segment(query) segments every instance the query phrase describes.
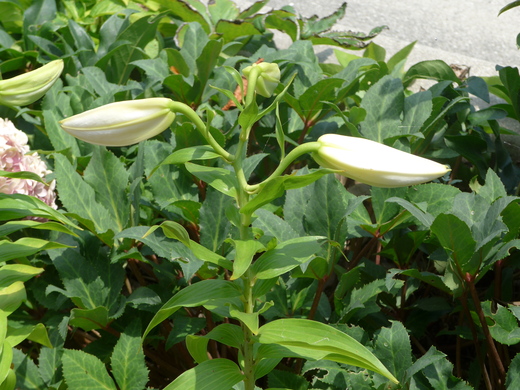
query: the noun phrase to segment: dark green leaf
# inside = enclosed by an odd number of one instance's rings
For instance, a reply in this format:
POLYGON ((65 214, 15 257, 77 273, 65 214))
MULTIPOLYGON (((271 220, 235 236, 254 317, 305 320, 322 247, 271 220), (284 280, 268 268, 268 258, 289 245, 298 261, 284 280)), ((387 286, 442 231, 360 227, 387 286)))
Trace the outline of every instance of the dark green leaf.
POLYGON ((401 116, 404 106, 404 99, 403 86, 400 79, 395 79, 390 76, 384 76, 367 91, 361 103, 360 107, 366 110, 366 118, 361 124, 361 132, 365 137, 383 144, 385 139, 397 136, 403 133, 401 126, 401 116))

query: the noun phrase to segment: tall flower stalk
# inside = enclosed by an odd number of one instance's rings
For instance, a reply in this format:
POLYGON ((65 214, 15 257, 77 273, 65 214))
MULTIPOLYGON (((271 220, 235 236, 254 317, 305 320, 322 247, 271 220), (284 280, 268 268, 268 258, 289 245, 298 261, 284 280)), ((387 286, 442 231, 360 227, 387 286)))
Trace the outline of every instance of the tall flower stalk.
MULTIPOLYGON (((279 84, 280 72, 276 64, 262 63, 244 69, 248 84, 238 119, 239 137, 233 154, 220 145, 212 136, 209 122, 205 123, 195 111, 187 105, 164 98, 157 98, 115 103, 97 108, 63 120, 61 124, 65 131, 88 142, 109 146, 129 145, 157 135, 173 123, 177 115, 182 115, 194 124, 212 150, 208 158, 219 157, 233 172, 229 181, 233 188, 214 187, 235 199, 237 236, 230 239, 235 244, 235 257, 230 264, 218 254, 209 252, 191 239, 182 226, 171 221, 165 222, 160 226, 168 237, 177 239, 206 260, 220 265, 233 272, 229 280, 206 280, 204 286, 232 299, 238 294, 242 306, 226 303, 220 308, 229 312, 229 316, 239 321, 242 335, 240 339, 237 378, 243 381, 245 390, 254 390, 256 378, 268 372, 258 371, 261 361, 276 365, 281 356, 315 359, 328 359, 373 370, 395 382, 395 377, 363 346, 345 334, 327 325, 308 320, 275 320, 261 327, 258 322, 262 310, 256 307, 255 285, 259 280, 274 279, 311 259, 319 249, 323 237, 304 237, 278 244, 275 248, 265 248, 254 236, 251 224, 256 209, 282 195, 286 189, 284 173, 296 159, 305 154, 311 154, 322 167, 322 174, 338 173, 369 184, 388 187, 412 185, 431 180, 450 171, 446 166, 366 140, 329 134, 322 137, 316 142, 305 143, 298 146, 281 159, 279 165, 267 179, 257 184, 249 184, 244 168, 250 135, 256 122, 278 103, 279 95, 268 109, 260 112, 257 102, 257 94, 270 99, 279 84), (290 258, 291 250, 284 248, 294 248, 294 259, 290 258)), ((157 325, 183 306, 205 305, 214 298, 210 295, 199 299, 200 284, 194 283, 172 297, 155 315, 145 332, 145 336, 157 325)), ((188 170, 197 176, 197 169, 204 169, 206 181, 212 186, 231 171, 217 167, 198 166, 190 163, 188 170)), ((196 383, 197 372, 192 369, 183 374, 168 386, 169 390, 196 383)), ((197 355, 202 368, 221 367, 220 358, 208 363, 205 356, 197 355)), ((309 179, 292 178, 291 189, 309 185, 309 179)), ((208 145, 191 148, 204 154, 208 152, 208 145)), ((170 156, 177 163, 186 163, 197 157, 176 159, 170 156)), ((206 339, 194 338, 195 342, 206 339)))

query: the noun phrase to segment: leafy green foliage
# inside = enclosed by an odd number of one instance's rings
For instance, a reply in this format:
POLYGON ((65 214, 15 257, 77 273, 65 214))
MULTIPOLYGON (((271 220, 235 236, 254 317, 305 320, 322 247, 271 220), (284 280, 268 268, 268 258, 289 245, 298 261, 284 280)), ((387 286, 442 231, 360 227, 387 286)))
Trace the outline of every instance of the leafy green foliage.
MULTIPOLYGON (((465 389, 482 387, 483 379, 493 388, 517 389, 519 356, 510 360, 520 341, 515 278, 518 268, 520 213, 517 191, 520 175, 502 136, 508 132, 501 119, 519 120, 520 75, 515 67, 500 67, 496 77, 458 79, 449 65, 437 59, 404 66, 415 43, 410 43, 387 60, 385 48, 369 41, 385 27, 369 28, 369 34, 333 31, 334 25, 347 14, 346 3, 325 18, 298 16, 291 6, 265 11, 266 0, 257 1, 242 11, 232 0, 87 1, 43 0, 0 3, 0 70, 6 79, 57 58, 65 59, 65 72, 43 99, 27 108, 6 108, 1 112, 29 135, 32 149, 43 151, 57 184, 58 210, 24 194, 0 194, 0 389, 53 389, 188 389, 249 388, 323 389, 465 389), (314 141, 326 132, 367 138, 450 165, 452 172, 433 183, 398 189, 368 188, 349 179, 338 181, 332 170, 320 168, 305 154, 291 154, 297 146, 314 141), (201 121, 180 112, 169 130, 135 146, 108 148, 87 144, 60 130, 61 119, 111 102, 164 96, 186 104, 201 121), (240 71, 258 60, 274 63, 281 69, 280 82, 271 99, 250 93, 240 71), (314 44, 365 50, 359 55, 336 50, 337 64, 321 64, 314 51, 314 44), (288 34, 293 43, 285 50, 276 49, 272 29, 288 34), (414 93, 409 87, 419 78, 433 81, 430 89, 414 93), (474 107, 471 95, 490 103, 492 95, 504 100, 487 108, 474 107)), ((28 172, 0 172, 0 179, 42 179, 28 172)), ((517 7, 513 1, 499 12, 517 7)))

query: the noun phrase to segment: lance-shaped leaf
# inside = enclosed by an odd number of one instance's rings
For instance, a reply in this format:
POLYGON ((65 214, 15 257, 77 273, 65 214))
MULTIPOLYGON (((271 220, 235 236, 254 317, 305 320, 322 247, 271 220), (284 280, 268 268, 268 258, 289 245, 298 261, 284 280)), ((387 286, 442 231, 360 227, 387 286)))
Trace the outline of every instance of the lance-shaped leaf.
POLYGON ((45 270, 44 269, 31 266, 23 264, 6 264, 0 268, 0 288, 8 286, 17 281, 24 282, 41 273, 45 270))
POLYGON ((302 357, 312 360, 318 360, 325 359, 368 369, 384 376, 393 382, 398 383, 397 379, 387 369, 369 350, 350 336, 328 325, 314 321, 302 319, 281 319, 267 323, 259 329, 258 339, 261 344, 275 344, 276 346, 263 354, 259 351, 257 358, 292 357, 302 357))
POLYGON ((215 359, 208 360, 185 372, 167 386, 164 390, 186 390, 184 389, 199 390, 231 389, 236 384, 243 380, 243 376, 238 366, 230 360, 226 359, 215 359))
POLYGON ((293 269, 311 259, 313 255, 321 249, 321 245, 320 241, 326 238, 319 236, 311 236, 307 237, 300 237, 286 241, 269 250, 260 256, 251 268, 252 273, 256 279, 270 279, 283 274, 293 269))
POLYGON ((153 318, 144 333, 143 338, 156 326, 182 307, 194 307, 203 305, 214 299, 231 298, 239 296, 240 292, 237 286, 233 283, 228 281, 216 279, 211 279, 198 282, 183 289, 172 297, 171 299, 162 306, 153 318))

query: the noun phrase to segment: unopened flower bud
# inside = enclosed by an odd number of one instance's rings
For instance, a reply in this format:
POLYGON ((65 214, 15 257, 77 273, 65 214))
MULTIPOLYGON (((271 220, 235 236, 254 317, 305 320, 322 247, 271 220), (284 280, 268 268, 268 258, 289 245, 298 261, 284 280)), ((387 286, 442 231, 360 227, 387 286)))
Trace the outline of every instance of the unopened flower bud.
POLYGON ((175 115, 171 108, 172 100, 165 98, 149 98, 147 99, 115 102, 78 114, 60 121, 61 127, 67 132, 77 138, 90 143, 107 146, 124 146, 134 144, 157 135, 169 127, 175 119, 175 115))
POLYGON ((261 71, 256 81, 256 85, 255 89, 258 94, 265 97, 271 97, 274 92, 280 81, 281 76, 279 66, 275 63, 270 63, 263 62, 259 63, 256 63, 243 69, 243 73, 250 83, 249 78, 252 70, 255 66, 261 71))
POLYGON ((39 99, 49 90, 60 75, 64 67, 63 59, 52 61, 37 69, 5 80, 0 80, 0 104, 8 106, 24 106, 32 103, 39 99))
POLYGON ((326 134, 317 139, 321 145, 312 157, 323 167, 340 170, 340 174, 360 182, 379 187, 401 187, 418 184, 430 181, 443 175, 450 171, 448 167, 438 163, 367 139, 331 134, 326 134))

